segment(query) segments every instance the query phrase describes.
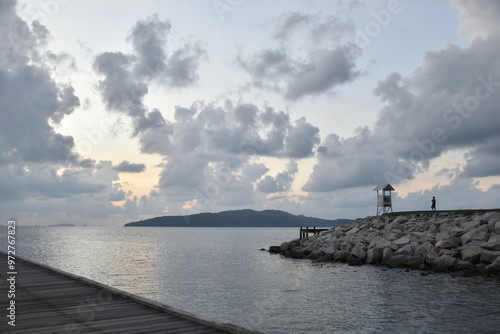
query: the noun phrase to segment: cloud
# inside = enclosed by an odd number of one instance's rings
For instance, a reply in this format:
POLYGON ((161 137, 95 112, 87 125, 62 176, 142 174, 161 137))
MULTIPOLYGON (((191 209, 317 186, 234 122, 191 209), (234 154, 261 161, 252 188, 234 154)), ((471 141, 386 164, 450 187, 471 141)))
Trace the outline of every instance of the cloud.
POLYGON ((45 44, 48 37, 48 32, 46 28, 35 21, 31 27, 18 16, 15 11, 16 1, 4 1, 2 5, 0 25, 0 41, 3 46, 0 51, 0 119, 0 164, 4 164, 20 162, 53 162, 62 164, 69 163, 79 163, 80 157, 73 151, 74 143, 72 136, 64 136, 56 131, 51 123, 58 123, 66 116, 72 113, 80 104, 73 87, 69 84, 56 82, 50 71, 44 64, 45 44))
POLYGON ((117 112, 126 114, 132 118, 134 126, 134 137, 152 127, 162 127, 167 124, 160 111, 156 109, 150 110, 144 104, 144 98, 148 95, 150 82, 160 83, 170 88, 178 88, 188 86, 197 81, 198 77, 197 73, 200 62, 206 58, 206 51, 195 43, 187 43, 180 48, 167 47, 168 37, 171 27, 169 21, 160 21, 157 14, 135 23, 127 40, 132 43, 134 53, 130 54, 125 54, 121 52, 105 52, 96 56, 93 69, 104 78, 98 83, 98 89, 108 109, 117 112))
POLYGON ((335 135, 331 134, 323 141, 318 149, 317 162, 307 182, 303 187, 303 191, 316 192, 334 191, 341 189, 377 185, 385 182, 384 178, 385 174, 389 169, 393 163, 397 162, 385 149, 381 143, 377 143, 377 139, 374 134, 368 127, 357 129, 355 135, 346 139, 342 139, 335 135))
POLYGON ((349 20, 343 21, 337 16, 317 16, 295 12, 284 14, 276 19, 272 35, 276 46, 265 48, 246 58, 241 53, 237 58, 239 66, 252 76, 252 85, 258 88, 269 89, 283 94, 286 99, 296 100, 306 96, 311 96, 334 92, 335 88, 356 79, 360 74, 355 62, 362 50, 354 44, 343 41, 353 33, 353 22, 349 20), (302 45, 294 46, 296 40, 301 40, 302 45))
POLYGON ((130 173, 141 173, 146 170, 146 166, 143 164, 134 164, 127 161, 123 161, 118 165, 112 168, 115 170, 119 172, 130 173))
MULTIPOLYGON (((458 150, 468 152, 462 177, 477 177, 498 176, 498 143, 500 139, 500 120, 498 116, 500 101, 500 63, 497 58, 500 53, 500 35, 491 33, 482 38, 476 38, 467 46, 448 45, 439 50, 426 52, 421 65, 405 78, 400 73, 392 73, 378 83, 374 91, 384 104, 372 129, 365 129, 357 132, 351 137, 341 140, 335 135, 328 136, 318 149, 317 161, 309 180, 303 188, 307 191, 332 191, 343 188, 375 185, 381 183, 398 183, 413 179, 419 173, 427 171, 431 161, 447 152, 458 150)), ((483 11, 475 5, 464 5, 460 2, 461 11, 468 11, 470 22, 480 22, 474 15, 483 11)), ((480 27, 490 27, 490 32, 495 30, 496 25, 485 24, 480 27)))
POLYGON ((494 34, 498 34, 500 30, 500 23, 498 19, 500 12, 500 3, 495 0, 468 1, 464 0, 452 0, 451 2, 458 11, 459 13, 459 28, 458 30, 461 36, 471 39, 478 37, 486 38, 494 34))
POLYGON ((298 166, 295 161, 291 160, 287 165, 287 169, 284 171, 279 173, 274 177, 267 175, 260 181, 257 184, 257 189, 264 193, 274 193, 279 192, 281 193, 290 191, 292 185, 295 178, 295 175, 298 171, 298 166))

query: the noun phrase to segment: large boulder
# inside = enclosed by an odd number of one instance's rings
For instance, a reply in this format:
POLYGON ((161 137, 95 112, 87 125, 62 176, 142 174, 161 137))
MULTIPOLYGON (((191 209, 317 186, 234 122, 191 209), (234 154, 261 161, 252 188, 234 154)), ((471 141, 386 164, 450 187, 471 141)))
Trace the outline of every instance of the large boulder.
POLYGON ((322 251, 318 250, 313 250, 309 255, 308 254, 306 258, 312 260, 317 260, 325 255, 322 251))
POLYGON ((457 270, 471 270, 475 267, 474 266, 471 262, 466 261, 458 260, 455 265, 454 269, 457 270))
POLYGON ((382 258, 382 264, 385 264, 390 257, 394 256, 394 251, 389 247, 387 247, 383 249, 382 258))
POLYGON ((486 272, 489 273, 500 273, 500 258, 497 258, 495 261, 490 264, 486 266, 486 272))
POLYGON ((406 263, 406 267, 407 266, 414 269, 418 269, 423 265, 425 264, 425 259, 421 256, 411 256, 407 259, 406 263))
POLYGON ((473 229, 461 236, 461 239, 462 245, 466 245, 468 243, 472 241, 485 241, 489 239, 488 233, 484 232, 477 229, 473 229))
POLYGON ((413 247, 409 244, 408 244, 403 247, 397 250, 395 253, 397 255, 413 256, 414 255, 414 251, 413 247))
POLYGON ((304 248, 299 246, 300 247, 294 247, 296 248, 292 249, 291 256, 293 258, 303 258, 305 254, 305 250, 304 248))
POLYGON ((499 257, 500 257, 500 251, 494 251, 486 250, 481 254, 480 261, 480 262, 489 264, 493 262, 499 257))
POLYGON ((452 236, 456 237, 460 237, 466 232, 463 228, 459 227, 453 227, 449 233, 452 236))
POLYGON ((486 249, 488 250, 495 251, 500 251, 500 238, 489 238, 491 239, 487 242, 482 244, 481 246, 486 249))
POLYGON ((399 238, 396 240, 392 242, 399 247, 407 244, 410 243, 410 238, 406 236, 403 236, 399 238))
POLYGON ((495 233, 498 235, 500 235, 500 221, 498 221, 495 223, 494 232, 495 233))
POLYGON ((367 252, 365 262, 369 264, 377 264, 381 262, 382 260, 382 258, 383 252, 381 248, 375 247, 376 248, 369 249, 367 252))
POLYGON ((395 225, 400 224, 406 223, 408 221, 408 217, 406 216, 399 216, 395 218, 392 223, 395 225))
POLYGON ((269 252, 272 253, 277 254, 282 252, 283 251, 281 247, 279 246, 270 246, 269 248, 269 252))
POLYGON ((359 266, 364 264, 364 262, 360 259, 355 256, 351 255, 347 257, 347 264, 350 266, 359 266))
POLYGON ((460 243, 460 240, 453 236, 449 235, 447 236, 441 240, 437 241, 435 245, 436 247, 448 249, 453 249, 458 247, 460 243))
POLYGON ((386 263, 387 266, 391 268, 395 268, 406 267, 407 265, 408 260, 412 257, 404 255, 403 255, 394 255, 388 259, 386 263))
POLYGON ((358 242, 355 246, 351 251, 351 254, 362 261, 364 261, 366 257, 366 246, 362 243, 358 242))
POLYGON ((476 264, 480 262, 480 259, 482 254, 485 250, 485 249, 479 246, 471 246, 473 247, 466 248, 462 250, 461 251, 461 258, 463 261, 467 261, 476 264))
POLYGON ((317 259, 317 262, 325 262, 332 261, 333 259, 333 258, 332 254, 325 254, 325 255, 317 259))
POLYGON ((458 260, 455 258, 449 255, 445 255, 447 254, 440 256, 433 261, 432 265, 436 267, 440 267, 448 269, 453 269, 455 265, 458 260))
POLYGON ((418 256, 419 255, 425 255, 433 249, 434 249, 434 245, 431 242, 427 241, 415 249, 414 254, 414 255, 418 256))

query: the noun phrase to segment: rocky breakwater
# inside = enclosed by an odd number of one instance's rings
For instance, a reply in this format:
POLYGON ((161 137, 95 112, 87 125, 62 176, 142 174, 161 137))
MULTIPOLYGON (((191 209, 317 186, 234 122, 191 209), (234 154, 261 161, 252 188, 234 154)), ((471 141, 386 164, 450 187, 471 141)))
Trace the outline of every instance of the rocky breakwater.
POLYGON ((404 267, 425 270, 433 270, 438 272, 457 271, 464 273, 479 273, 500 276, 500 212, 490 212, 470 215, 451 213, 419 213, 408 215, 388 215, 368 217, 345 224, 306 238, 285 242, 278 246, 270 246, 270 253, 279 253, 286 257, 308 259, 319 262, 334 261, 341 261, 351 265, 371 264, 399 268, 404 267))

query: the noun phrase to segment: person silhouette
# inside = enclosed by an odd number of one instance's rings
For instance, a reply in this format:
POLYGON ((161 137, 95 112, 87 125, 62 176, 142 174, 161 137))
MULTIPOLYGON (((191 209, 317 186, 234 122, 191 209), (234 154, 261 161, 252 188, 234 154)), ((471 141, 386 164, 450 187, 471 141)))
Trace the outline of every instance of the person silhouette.
POLYGON ((431 208, 434 212, 436 209, 436 200, 434 195, 431 201, 431 208))

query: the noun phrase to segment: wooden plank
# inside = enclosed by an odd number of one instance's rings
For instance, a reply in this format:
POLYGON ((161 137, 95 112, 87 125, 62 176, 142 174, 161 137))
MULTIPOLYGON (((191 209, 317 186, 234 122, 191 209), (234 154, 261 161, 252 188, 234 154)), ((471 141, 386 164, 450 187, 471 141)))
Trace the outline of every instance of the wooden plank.
MULTIPOLYGON (((16 327, 8 326, 6 316, 0 324, 0 333, 30 334, 35 333, 67 333, 71 332, 86 333, 185 333, 196 334, 237 333, 246 334, 259 333, 237 326, 218 323, 214 321, 197 317, 189 313, 147 300, 75 275, 68 274, 58 270, 17 258, 16 263, 16 327)), ((0 268, 7 268, 7 255, 0 251, 0 268)), ((0 279, 5 282, 8 277, 6 270, 0 270, 0 279)))

